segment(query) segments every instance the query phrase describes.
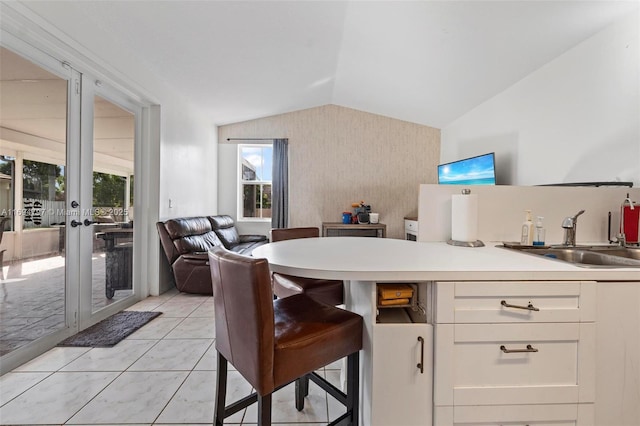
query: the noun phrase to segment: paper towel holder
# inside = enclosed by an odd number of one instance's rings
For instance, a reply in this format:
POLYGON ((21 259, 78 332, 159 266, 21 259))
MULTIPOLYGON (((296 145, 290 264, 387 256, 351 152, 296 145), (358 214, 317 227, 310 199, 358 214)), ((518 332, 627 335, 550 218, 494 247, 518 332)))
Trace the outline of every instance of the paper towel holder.
MULTIPOLYGON (((486 245, 480 240, 470 241, 461 241, 450 239, 448 241, 447 239, 447 244, 455 246, 466 247, 482 247, 486 245)), ((464 188, 466 189, 462 189, 461 193, 464 195, 468 195, 471 193, 470 189, 464 188)))

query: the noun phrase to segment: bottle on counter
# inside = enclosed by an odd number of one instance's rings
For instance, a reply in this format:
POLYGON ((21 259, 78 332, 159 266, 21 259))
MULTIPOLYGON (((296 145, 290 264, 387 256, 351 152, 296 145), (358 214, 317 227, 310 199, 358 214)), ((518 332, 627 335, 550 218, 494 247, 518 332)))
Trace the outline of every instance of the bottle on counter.
POLYGON ((523 224, 521 230, 521 242, 520 240, 521 245, 527 245, 529 246, 533 244, 533 227, 534 229, 533 223, 531 219, 531 210, 525 210, 526 214, 525 222, 523 224))
POLYGON ((534 246, 544 246, 545 244, 545 229, 543 225, 543 221, 544 217, 540 216, 537 216, 535 227, 533 243, 534 246))

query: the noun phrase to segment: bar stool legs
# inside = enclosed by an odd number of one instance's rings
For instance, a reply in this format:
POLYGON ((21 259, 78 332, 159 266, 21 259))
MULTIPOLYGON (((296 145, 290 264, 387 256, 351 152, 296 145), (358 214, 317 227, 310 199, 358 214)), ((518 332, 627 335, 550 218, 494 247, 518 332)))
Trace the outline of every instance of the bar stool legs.
POLYGON ((225 415, 225 406, 227 382, 227 376, 228 362, 222 355, 218 353, 217 360, 217 372, 215 410, 215 418, 214 416, 215 426, 223 426, 225 415))
POLYGON ((316 384, 340 402, 346 407, 346 413, 334 421, 329 425, 352 425, 357 426, 359 419, 359 353, 357 352, 347 356, 347 391, 346 395, 330 384, 316 373, 310 373, 296 380, 296 410, 301 411, 304 407, 304 397, 308 396, 309 380, 313 380, 316 384))
MULTIPOLYGON (((354 352, 347 357, 347 393, 345 394, 316 373, 310 373, 295 380, 295 398, 296 410, 301 411, 304 407, 304 398, 309 394, 309 380, 311 380, 345 406, 346 412, 327 426, 358 426, 359 418, 359 352, 354 352)), ((228 361, 218 352, 215 411, 214 418, 216 426, 223 426, 225 418, 230 416, 256 402, 258 403, 258 426, 271 426, 272 393, 265 395, 254 393, 225 407, 227 385, 228 361)))

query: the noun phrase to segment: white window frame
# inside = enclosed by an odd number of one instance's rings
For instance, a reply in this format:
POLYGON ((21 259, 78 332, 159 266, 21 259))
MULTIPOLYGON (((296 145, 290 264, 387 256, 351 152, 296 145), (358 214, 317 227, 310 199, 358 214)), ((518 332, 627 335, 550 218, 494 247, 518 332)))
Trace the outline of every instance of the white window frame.
POLYGON ((263 185, 267 184, 273 186, 272 181, 260 180, 244 180, 242 170, 243 165, 242 162, 242 148, 264 148, 265 146, 269 146, 273 149, 273 143, 246 143, 244 144, 238 144, 237 149, 237 169, 236 178, 238 183, 237 188, 237 221, 242 222, 271 222, 271 217, 266 218, 248 217, 243 216, 244 211, 243 206, 243 186, 246 184, 256 185, 260 184, 263 185))

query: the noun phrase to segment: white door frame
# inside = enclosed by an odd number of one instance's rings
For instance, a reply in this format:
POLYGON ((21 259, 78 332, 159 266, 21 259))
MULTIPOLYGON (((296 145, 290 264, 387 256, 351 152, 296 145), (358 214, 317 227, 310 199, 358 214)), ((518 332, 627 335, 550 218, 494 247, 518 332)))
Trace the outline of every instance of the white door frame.
MULTIPOLYGON (((82 223, 86 220, 93 221, 93 176, 94 166, 93 162, 94 150, 94 100, 98 96, 134 114, 134 132, 135 148, 140 144, 142 129, 142 106, 130 101, 115 89, 85 72, 82 76, 81 92, 82 96, 81 106, 82 116, 81 123, 80 164, 80 192, 79 199, 80 215, 78 220, 82 223)), ((140 274, 133 273, 133 295, 115 302, 93 313, 92 304, 92 274, 93 230, 92 226, 81 225, 75 228, 80 231, 79 245, 81 258, 79 268, 79 305, 80 313, 79 328, 83 329, 131 305, 132 301, 136 302, 146 295, 141 297, 140 274)), ((137 170, 142 164, 137 159, 137 150, 134 150, 134 176, 137 176, 137 170)), ((134 252, 140 237, 140 232, 134 226, 134 252)), ((142 193, 139 187, 138 179, 134 179, 134 194, 142 193)), ((141 259, 134 254, 134 272, 141 259)), ((138 204, 137 197, 133 204, 138 204)))

